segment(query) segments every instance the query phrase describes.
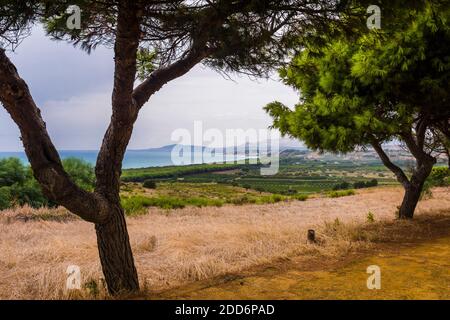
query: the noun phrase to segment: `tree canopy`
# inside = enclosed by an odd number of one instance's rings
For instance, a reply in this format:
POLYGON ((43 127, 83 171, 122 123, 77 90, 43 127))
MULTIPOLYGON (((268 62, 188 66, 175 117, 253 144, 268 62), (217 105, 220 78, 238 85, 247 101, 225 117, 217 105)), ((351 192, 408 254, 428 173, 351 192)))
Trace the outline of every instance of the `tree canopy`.
MULTIPOLYGON (((292 59, 291 63, 279 72, 285 83, 297 89, 300 94, 300 101, 293 110, 276 101, 265 107, 273 118, 275 127, 283 133, 302 140, 312 149, 335 152, 351 152, 357 147, 372 146, 378 153, 386 166, 394 172, 407 190, 413 187, 420 191, 435 162, 437 145, 445 144, 441 137, 448 134, 450 114, 449 96, 450 92, 450 62, 449 49, 450 31, 448 21, 450 12, 447 4, 431 3, 419 9, 403 8, 397 18, 400 22, 384 29, 368 31, 355 39, 343 37, 321 43, 311 42, 292 59), (417 160, 417 166, 411 178, 392 162, 382 148, 383 142, 402 141, 417 160)), ((415 206, 401 209, 400 216, 412 217, 415 206)))

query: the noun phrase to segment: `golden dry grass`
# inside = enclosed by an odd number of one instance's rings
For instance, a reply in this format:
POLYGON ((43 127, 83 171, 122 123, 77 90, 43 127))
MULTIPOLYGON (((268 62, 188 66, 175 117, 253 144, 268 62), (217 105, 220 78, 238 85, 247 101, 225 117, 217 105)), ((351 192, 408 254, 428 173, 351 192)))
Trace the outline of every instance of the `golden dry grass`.
MULTIPOLYGON (((317 198, 303 202, 297 201, 267 205, 258 205, 194 208, 166 211, 158 209, 150 209, 148 215, 128 219, 129 231, 141 283, 152 291, 166 289, 195 281, 244 270, 280 259, 311 253, 311 248, 305 245, 306 230, 315 227, 324 238, 334 236, 326 228, 337 218, 348 226, 366 223, 368 211, 373 213, 376 221, 392 221, 403 194, 400 188, 379 188, 360 191, 357 195, 335 199, 317 198)), ((38 211, 25 208, 0 213, 0 299, 57 299, 70 297, 64 290, 66 278, 65 270, 69 264, 80 265, 83 283, 92 280, 98 282, 101 274, 97 252, 94 228, 91 224, 75 219, 68 219, 65 211, 59 208, 56 215, 65 219, 53 219, 54 212, 38 211)), ((340 232, 339 241, 330 241, 331 245, 318 248, 320 254, 331 257, 344 254, 358 247, 370 247, 370 238, 355 242, 354 235, 340 232)), ((434 197, 420 203, 417 211, 418 215, 433 213, 450 214, 450 189, 440 188, 433 191, 434 197)), ((77 298, 93 297, 86 289, 77 298)), ((104 291, 100 290, 97 298, 104 298, 104 291)))

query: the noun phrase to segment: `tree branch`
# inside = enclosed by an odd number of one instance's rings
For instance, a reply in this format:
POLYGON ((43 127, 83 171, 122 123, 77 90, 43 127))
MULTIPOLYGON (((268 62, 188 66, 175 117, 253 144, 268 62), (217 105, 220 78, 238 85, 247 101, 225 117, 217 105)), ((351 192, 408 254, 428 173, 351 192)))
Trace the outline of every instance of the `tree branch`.
POLYGON ((73 183, 64 169, 59 156, 48 134, 45 124, 24 80, 20 78, 15 67, 6 55, 4 50, 0 49, 0 100, 4 107, 18 126, 21 133, 21 138, 35 177, 40 184, 45 195, 51 200, 65 207, 85 220, 90 222, 99 223, 107 220, 108 213, 108 204, 103 198, 96 194, 86 192, 73 183))
POLYGON ((120 185, 121 168, 124 155, 133 131, 133 126, 137 118, 139 110, 133 98, 133 93, 134 83, 136 76, 136 61, 140 35, 140 24, 139 9, 135 3, 130 1, 122 1, 119 5, 119 10, 117 24, 117 32, 115 46, 114 50, 115 54, 115 62, 114 85, 112 96, 112 115, 110 124, 104 137, 101 149, 98 156, 96 167, 96 175, 97 179, 96 190, 107 197, 114 197, 113 201, 117 204, 120 199, 118 197, 120 185))
POLYGON ((385 166, 393 172, 396 176, 398 181, 406 188, 408 187, 410 183, 407 177, 401 168, 396 165, 391 161, 389 157, 384 151, 381 146, 381 145, 377 139, 373 137, 372 140, 371 144, 374 149, 377 153, 385 166))
MULTIPOLYGON (((416 137, 419 142, 416 142, 411 131, 405 131, 400 134, 400 135, 408 148, 412 154, 417 160, 418 162, 418 166, 420 166, 424 163, 427 162, 431 162, 435 161, 435 159, 424 151, 418 144, 424 138, 420 137, 416 137)), ((425 135, 425 130, 420 130, 424 132, 419 132, 419 134, 421 134, 425 135)))
POLYGON ((133 92, 133 97, 139 109, 149 100, 151 96, 163 87, 168 82, 185 74, 192 69, 195 65, 199 63, 213 51, 205 47, 201 49, 192 48, 184 57, 168 66, 157 70, 152 73, 149 78, 140 84, 133 92))

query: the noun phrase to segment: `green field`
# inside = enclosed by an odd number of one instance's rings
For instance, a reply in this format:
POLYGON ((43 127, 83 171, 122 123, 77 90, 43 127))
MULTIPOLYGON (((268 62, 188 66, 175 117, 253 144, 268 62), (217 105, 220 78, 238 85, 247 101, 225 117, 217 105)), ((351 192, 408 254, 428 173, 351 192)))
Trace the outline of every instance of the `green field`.
POLYGON ((377 163, 361 165, 357 165, 344 161, 340 163, 328 163, 307 160, 300 163, 294 163, 282 160, 278 174, 271 176, 260 176, 260 165, 236 164, 206 164, 186 166, 155 167, 151 168, 124 170, 122 192, 122 204, 128 214, 139 214, 145 212, 147 207, 158 207, 167 209, 180 208, 187 206, 212 206, 272 203, 283 201, 300 200, 304 201, 309 196, 319 194, 329 197, 344 196, 354 194, 353 190, 354 186, 359 187, 370 181, 376 180, 378 185, 391 185, 397 183, 390 173, 382 166, 377 163), (148 189, 143 187, 144 181, 151 181, 152 188, 148 189), (339 187, 344 183, 345 187, 339 187), (342 191, 336 190, 347 189, 342 191))

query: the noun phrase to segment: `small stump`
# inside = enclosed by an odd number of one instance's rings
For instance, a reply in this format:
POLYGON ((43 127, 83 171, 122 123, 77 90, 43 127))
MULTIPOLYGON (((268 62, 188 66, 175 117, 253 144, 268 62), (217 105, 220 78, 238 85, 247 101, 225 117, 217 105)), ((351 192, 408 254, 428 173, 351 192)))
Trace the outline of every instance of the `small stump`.
POLYGON ((310 229, 309 231, 308 229, 307 236, 307 244, 315 244, 316 242, 315 230, 310 229))

